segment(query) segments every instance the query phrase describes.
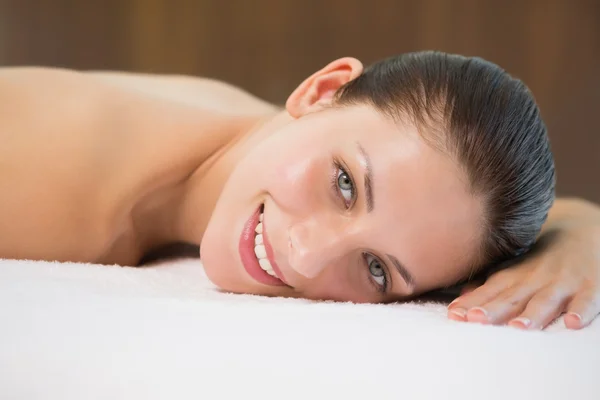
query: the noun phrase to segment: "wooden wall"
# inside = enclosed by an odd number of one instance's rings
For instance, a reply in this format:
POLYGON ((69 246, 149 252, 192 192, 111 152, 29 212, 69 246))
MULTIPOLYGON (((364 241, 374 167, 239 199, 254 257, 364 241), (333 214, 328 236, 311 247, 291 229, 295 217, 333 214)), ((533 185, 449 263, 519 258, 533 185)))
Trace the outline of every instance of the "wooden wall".
POLYGON ((320 0, 105 0, 0 0, 0 65, 38 64, 87 69, 111 69, 189 74, 214 77, 231 82, 273 102, 284 102, 286 97, 303 78, 336 57, 352 55, 367 63, 397 53, 425 49, 433 49, 481 56, 497 63, 525 81, 535 93, 549 128, 558 169, 559 195, 576 195, 600 202, 600 6, 600 0, 320 0))

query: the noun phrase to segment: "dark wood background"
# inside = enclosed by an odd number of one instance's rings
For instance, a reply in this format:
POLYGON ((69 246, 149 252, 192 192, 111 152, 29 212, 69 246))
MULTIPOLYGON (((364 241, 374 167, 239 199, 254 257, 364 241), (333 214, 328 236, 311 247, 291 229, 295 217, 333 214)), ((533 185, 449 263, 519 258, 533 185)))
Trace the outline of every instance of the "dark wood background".
POLYGON ((559 195, 577 195, 600 203, 600 0, 370 0, 187 0, 0 0, 0 65, 36 64, 86 69, 109 69, 188 74, 219 78, 240 86, 270 101, 281 103, 302 79, 335 58, 350 55, 368 63, 393 54, 424 49, 434 49, 484 57, 499 64, 526 82, 536 95, 549 129, 558 170, 559 195))

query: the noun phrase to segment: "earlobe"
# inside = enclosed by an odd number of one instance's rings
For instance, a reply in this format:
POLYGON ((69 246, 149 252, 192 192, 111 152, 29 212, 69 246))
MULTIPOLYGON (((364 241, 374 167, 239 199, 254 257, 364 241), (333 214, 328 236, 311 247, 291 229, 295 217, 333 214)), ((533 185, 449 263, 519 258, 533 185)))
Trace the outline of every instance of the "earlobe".
POLYGON ((350 57, 346 57, 334 61, 305 80, 289 97, 286 103, 286 109, 292 117, 297 118, 312 112, 322 109, 330 104, 336 91, 342 86, 348 82, 358 77, 363 71, 363 65, 359 60, 350 57))

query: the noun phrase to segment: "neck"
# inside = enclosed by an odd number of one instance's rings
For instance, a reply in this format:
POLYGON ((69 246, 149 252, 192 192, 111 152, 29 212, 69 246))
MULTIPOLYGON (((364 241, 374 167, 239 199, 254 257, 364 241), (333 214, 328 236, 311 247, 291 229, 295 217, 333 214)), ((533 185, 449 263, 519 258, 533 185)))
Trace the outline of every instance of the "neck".
POLYGON ((238 162, 256 146, 280 127, 288 123, 292 118, 284 111, 254 119, 243 126, 238 135, 196 169, 186 182, 186 188, 179 211, 177 230, 179 234, 179 240, 188 243, 199 245, 220 195, 232 172, 236 167, 238 162))
POLYGON ((139 246, 144 253, 156 248, 179 242, 199 245, 220 194, 231 173, 240 159, 253 147, 281 126, 286 124, 292 119, 286 111, 270 115, 234 120, 230 117, 223 121, 223 139, 207 153, 206 148, 198 150, 206 154, 192 170, 182 171, 178 178, 154 190, 138 202, 132 213, 133 224, 139 246))

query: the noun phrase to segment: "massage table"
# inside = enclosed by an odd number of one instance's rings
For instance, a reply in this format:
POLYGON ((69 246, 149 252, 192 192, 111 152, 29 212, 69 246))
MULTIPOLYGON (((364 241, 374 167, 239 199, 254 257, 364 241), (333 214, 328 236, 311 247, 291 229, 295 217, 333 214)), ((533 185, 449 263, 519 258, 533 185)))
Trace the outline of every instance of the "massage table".
POLYGON ((446 303, 429 300, 383 305, 365 305, 240 295, 221 292, 207 280, 198 258, 167 259, 138 268, 70 263, 0 260, 0 399, 316 399, 570 399, 600 399, 600 318, 585 330, 568 331, 560 318, 544 331, 522 331, 514 328, 456 322, 446 319, 446 303))

